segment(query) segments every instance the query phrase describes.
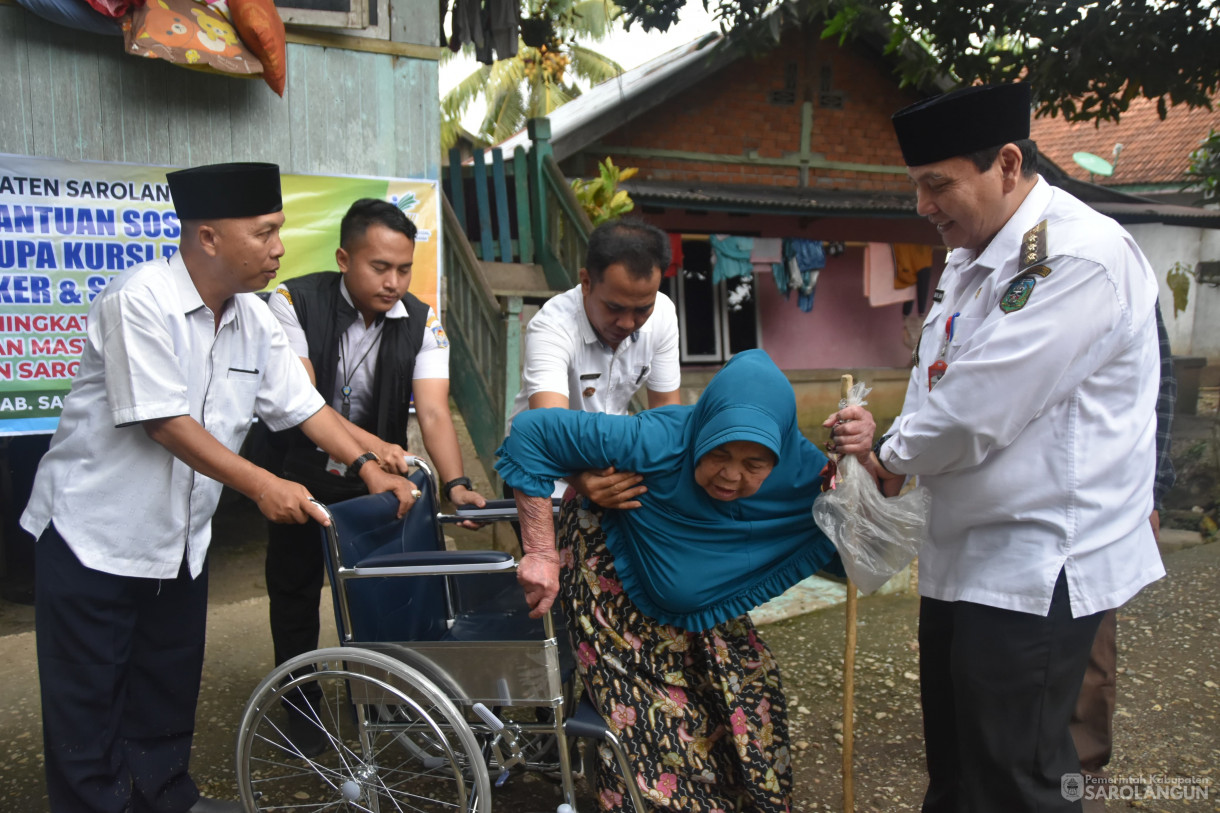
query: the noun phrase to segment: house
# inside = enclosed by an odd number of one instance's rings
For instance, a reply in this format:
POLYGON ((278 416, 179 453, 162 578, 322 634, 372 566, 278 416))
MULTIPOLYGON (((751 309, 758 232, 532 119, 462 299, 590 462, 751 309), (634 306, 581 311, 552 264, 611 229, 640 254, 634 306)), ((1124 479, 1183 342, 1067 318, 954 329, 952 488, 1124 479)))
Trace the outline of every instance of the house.
POLYGON ((1032 120, 1031 134, 1044 154, 1073 178, 1166 203, 1200 205, 1200 193, 1183 190, 1188 183, 1189 156, 1213 130, 1220 131, 1220 96, 1214 101, 1212 109, 1178 106, 1170 107, 1164 120, 1160 119, 1155 101, 1140 97, 1133 100, 1119 122, 1068 122, 1058 117, 1042 117, 1032 120), (1081 151, 1104 158, 1112 166, 1112 175, 1092 173, 1072 157, 1081 151))
MULTIPOLYGON (((708 35, 596 87, 550 115, 551 148, 566 176, 594 176, 597 162, 609 156, 619 167, 639 167, 639 174, 624 184, 635 202, 637 214, 681 239, 686 270, 666 285, 682 317, 684 380, 699 382, 701 365, 718 365, 740 349, 764 347, 797 385, 798 397, 813 390, 824 404, 827 386, 843 371, 854 371, 874 385, 873 402, 882 416, 898 413, 909 367, 911 321, 918 327, 919 304, 893 304, 865 292, 876 244, 934 247, 931 278, 933 288, 945 256, 937 234, 915 211, 913 191, 889 121, 895 110, 946 87, 901 87, 880 41, 865 37, 844 43, 822 37, 816 23, 801 30, 787 29, 775 47, 761 56, 748 55, 718 35, 708 35), (769 238, 806 238, 843 251, 829 258, 815 285, 812 310, 802 312, 794 294, 785 300, 765 267, 748 279, 713 282, 708 272, 708 234, 769 238)), ((1168 228, 1198 255, 1214 253, 1220 213, 1152 201, 1071 178, 1051 163, 1043 174, 1136 231, 1148 251, 1168 228)), ((501 145, 507 151, 528 141, 522 133, 501 145)), ((1167 302, 1172 300, 1163 278, 1173 266, 1157 265, 1167 302)), ((1183 341, 1183 352, 1199 352, 1183 341)))
MULTIPOLYGON (((1213 109, 1171 107, 1162 122, 1153 101, 1139 97, 1117 123, 1070 123, 1058 118, 1035 119, 1030 133, 1041 149, 1070 179, 1156 202, 1161 213, 1169 212, 1171 206, 1196 206, 1203 202, 1199 192, 1183 191, 1188 182, 1189 156, 1213 130, 1220 131, 1220 97, 1213 102, 1213 109), (1079 153, 1090 153, 1112 164, 1111 176, 1091 173, 1073 158, 1079 153)), ((1175 355, 1203 357, 1216 364, 1220 357, 1220 231, 1188 216, 1181 218, 1120 219, 1140 244, 1162 281, 1161 303, 1175 355), (1187 274, 1188 294, 1184 309, 1173 306, 1173 294, 1165 284, 1167 274, 1179 271, 1187 274)), ((1218 202, 1212 201, 1209 208, 1215 210, 1218 202)))

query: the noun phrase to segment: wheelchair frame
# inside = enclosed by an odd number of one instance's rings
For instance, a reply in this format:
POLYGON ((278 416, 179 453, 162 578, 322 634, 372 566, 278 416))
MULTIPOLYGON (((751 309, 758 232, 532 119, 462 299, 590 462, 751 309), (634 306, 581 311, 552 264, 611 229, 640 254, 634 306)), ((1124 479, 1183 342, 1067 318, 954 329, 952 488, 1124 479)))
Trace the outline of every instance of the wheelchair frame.
MULTIPOLYGON (((459 615, 457 582, 461 577, 515 574, 517 563, 507 551, 445 551, 441 524, 472 518, 482 522, 516 519, 516 510, 433 515, 434 550, 367 558, 392 561, 345 563, 336 515, 323 505, 331 522, 323 533, 341 646, 309 652, 276 668, 256 687, 242 716, 237 747, 238 785, 246 811, 285 809, 298 799, 298 809, 318 809, 312 801, 314 792, 340 809, 375 811, 452 810, 462 813, 491 813, 491 785, 505 782, 514 768, 558 774, 564 801, 558 810, 577 811, 569 738, 594 738, 608 744, 637 811, 646 811, 621 743, 586 698, 576 703, 583 691, 566 692, 561 676, 560 647, 550 612, 542 618, 541 639, 362 641, 355 631, 350 595, 353 585, 367 579, 438 577, 443 580, 447 627, 452 630, 459 615), (325 734, 325 754, 308 755, 275 719, 280 706, 305 718, 325 734), (536 722, 502 719, 499 710, 531 707, 538 710, 536 722), (553 743, 557 763, 539 757, 553 743), (285 795, 270 800, 276 789, 285 795)), ((428 505, 436 505, 436 485, 427 465, 417 458, 408 460, 422 475, 428 505)), ((513 578, 521 607, 525 603, 513 578)))

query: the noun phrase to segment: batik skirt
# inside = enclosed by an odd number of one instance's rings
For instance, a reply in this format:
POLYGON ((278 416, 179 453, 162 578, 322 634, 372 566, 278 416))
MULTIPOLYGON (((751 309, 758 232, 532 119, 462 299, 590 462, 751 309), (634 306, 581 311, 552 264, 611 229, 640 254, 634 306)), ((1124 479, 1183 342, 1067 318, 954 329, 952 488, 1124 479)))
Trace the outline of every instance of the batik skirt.
MULTIPOLYGON (((633 781, 645 800, 658 808, 703 813, 788 810, 791 784, 786 705, 777 664, 747 615, 740 616, 698 633, 659 623, 639 610, 623 591, 601 527, 601 509, 585 509, 580 499, 566 501, 560 519, 561 594, 580 674, 606 722, 622 743, 634 768, 633 781)), ((597 791, 601 810, 634 810, 608 746, 598 749, 597 791)))

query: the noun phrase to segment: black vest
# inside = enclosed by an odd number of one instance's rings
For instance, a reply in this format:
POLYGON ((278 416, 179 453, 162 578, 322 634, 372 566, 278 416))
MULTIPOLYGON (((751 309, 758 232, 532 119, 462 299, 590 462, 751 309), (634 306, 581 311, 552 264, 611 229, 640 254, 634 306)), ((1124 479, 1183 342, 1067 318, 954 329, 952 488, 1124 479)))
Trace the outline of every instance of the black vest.
MULTIPOLYGON (((406 446, 415 359, 422 345, 429 306, 408 292, 402 300, 409 317, 405 319, 385 319, 373 376, 372 410, 359 425, 386 441, 406 446)), ((314 368, 317 388, 329 404, 335 392, 340 338, 360 315, 339 290, 342 274, 335 272, 319 272, 289 280, 284 284, 291 296, 291 302, 307 340, 310 360, 314 368)), ((322 477, 321 483, 333 484, 338 478, 323 471, 327 457, 298 427, 287 431, 292 437, 284 465, 285 476, 311 487, 322 477)))

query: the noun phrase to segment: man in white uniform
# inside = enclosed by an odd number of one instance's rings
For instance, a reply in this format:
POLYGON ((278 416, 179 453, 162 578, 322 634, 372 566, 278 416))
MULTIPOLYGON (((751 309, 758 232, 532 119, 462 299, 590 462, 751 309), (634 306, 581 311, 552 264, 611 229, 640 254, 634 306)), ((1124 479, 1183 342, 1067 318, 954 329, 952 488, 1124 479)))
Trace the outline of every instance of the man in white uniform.
POLYGON ((201 798, 188 769, 204 649, 210 523, 224 483, 249 497, 274 522, 326 521, 305 487, 277 477, 237 455, 255 413, 276 430, 296 425, 376 492, 394 491, 404 513, 414 501, 408 481, 381 470, 318 394, 267 307, 253 293, 273 279, 284 251, 279 235, 283 220, 278 167, 273 164, 224 164, 169 173, 168 182, 182 227, 180 250, 172 257, 136 265, 110 283, 89 309, 87 345, 49 450, 41 462, 22 526, 36 538, 36 619, 47 782, 52 812, 237 813, 240 804, 201 798))
MULTIPOLYGON (((648 409, 680 403, 680 371, 677 315, 672 301, 659 291, 664 269, 670 264, 670 250, 667 234, 640 220, 628 219, 603 223, 590 234, 585 266, 580 271, 580 285, 549 300, 530 321, 526 329, 521 391, 517 394, 509 421, 525 409, 555 407, 625 415, 632 398, 641 386, 646 386, 648 409)), ((638 474, 609 470, 585 473, 573 478, 577 489, 605 508, 635 508, 640 504, 634 498, 645 491, 638 474)))
MULTIPOLYGON (((930 220, 953 250, 922 333, 903 409, 891 432, 879 441, 871 463, 888 494, 914 474, 932 491, 931 539, 919 556, 921 689, 929 779, 923 811, 1080 811, 1080 766, 1068 726, 1100 617, 1164 574, 1151 527, 1159 366, 1155 275, 1133 240, 1119 225, 1039 177, 1029 129, 1030 93, 1026 84, 968 88, 912 105, 894 115, 894 126, 917 192, 918 212, 930 220)), ((872 420, 858 408, 834 415, 836 450, 861 453, 853 423, 872 420)))

